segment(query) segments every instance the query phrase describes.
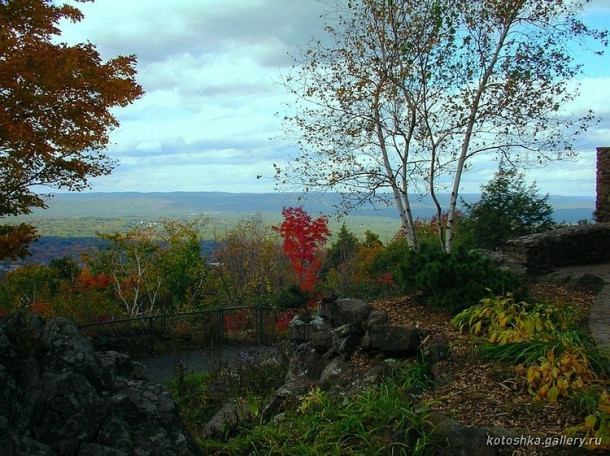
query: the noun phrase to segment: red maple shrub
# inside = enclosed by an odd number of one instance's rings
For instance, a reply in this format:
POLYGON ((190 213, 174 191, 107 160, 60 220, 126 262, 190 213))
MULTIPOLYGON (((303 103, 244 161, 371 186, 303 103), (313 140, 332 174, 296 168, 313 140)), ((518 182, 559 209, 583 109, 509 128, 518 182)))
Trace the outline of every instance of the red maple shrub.
POLYGON ((305 211, 302 207, 289 207, 283 209, 282 213, 284 220, 280 226, 272 227, 283 237, 283 250, 289 259, 295 278, 302 290, 310 292, 314 291, 315 285, 319 280, 318 273, 322 265, 322 248, 330 236, 327 217, 322 216, 314 220, 305 211))

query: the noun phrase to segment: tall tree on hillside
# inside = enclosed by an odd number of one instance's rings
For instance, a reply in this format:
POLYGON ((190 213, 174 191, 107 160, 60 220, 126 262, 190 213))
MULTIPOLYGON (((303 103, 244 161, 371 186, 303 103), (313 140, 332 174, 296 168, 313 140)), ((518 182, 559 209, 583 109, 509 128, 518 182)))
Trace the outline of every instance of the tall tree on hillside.
POLYGON ((83 257, 95 275, 104 274, 110 277, 115 296, 128 315, 132 317, 160 312, 170 312, 179 308, 188 308, 197 302, 202 293, 202 289, 207 270, 204 259, 201 255, 200 240, 195 222, 182 222, 165 220, 158 226, 136 226, 126 233, 98 234, 99 237, 107 242, 105 247, 83 257))
POLYGON ((269 303, 273 295, 290 281, 290 269, 287 259, 282 251, 280 238, 265 222, 259 213, 249 218, 240 221, 219 240, 214 256, 218 264, 212 270, 212 278, 218 277, 219 283, 214 294, 220 306, 229 303, 235 305, 251 305, 257 303, 269 303))
MULTIPOLYGON (((102 152, 109 143, 108 132, 119 124, 110 110, 115 107, 128 105, 142 94, 142 89, 135 81, 135 56, 119 56, 103 63, 93 43, 84 43, 71 46, 57 41, 61 33, 57 25, 62 20, 80 21, 83 16, 78 8, 49 0, 0 0, 0 218, 29 213, 32 207, 45 207, 44 199, 31 188, 40 185, 79 191, 87 187, 89 178, 110 173, 116 163, 102 152)), ((22 257, 27 254, 27 244, 37 236, 30 225, 4 226, 0 231, 0 258, 22 257)))
POLYGON ((468 218, 463 221, 473 232, 473 238, 479 247, 494 249, 502 242, 514 237, 546 231, 553 228, 555 224, 552 217, 553 210, 548 201, 549 195, 540 196, 535 182, 526 188, 523 174, 512 168, 507 168, 501 164, 493 179, 481 187, 482 191, 480 200, 472 204, 462 202, 467 211, 468 218))
POLYGON ((522 165, 538 164, 571 156, 573 139, 593 121, 591 112, 579 118, 562 114, 561 107, 578 95, 572 84, 580 69, 574 62, 572 48, 577 41, 592 37, 607 46, 607 32, 591 30, 578 18, 583 1, 497 0, 462 1, 446 0, 354 0, 346 3, 336 0, 327 29, 331 41, 312 41, 303 50, 285 83, 296 99, 285 118, 287 134, 298 141, 299 155, 286 169, 275 169, 279 183, 292 182, 311 190, 331 188, 345 195, 343 207, 349 209, 368 200, 381 200, 397 207, 407 241, 413 250, 419 247, 411 206, 413 198, 426 193, 431 195, 436 205, 438 221, 447 212, 446 224, 439 224, 439 236, 446 252, 452 249, 457 200, 462 175, 475 155, 496 153, 510 163, 522 165), (448 208, 443 209, 436 195, 442 189, 451 189, 451 198, 448 208))

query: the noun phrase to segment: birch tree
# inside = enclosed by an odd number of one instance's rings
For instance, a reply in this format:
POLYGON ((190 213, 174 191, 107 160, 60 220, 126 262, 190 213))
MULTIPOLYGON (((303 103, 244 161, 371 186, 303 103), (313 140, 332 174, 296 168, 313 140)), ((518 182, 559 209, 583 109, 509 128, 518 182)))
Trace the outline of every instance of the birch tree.
POLYGON ((207 273, 205 261, 201 255, 200 238, 197 233, 196 222, 183 222, 166 220, 157 225, 137 226, 125 233, 97 234, 108 243, 104 248, 84 257, 87 264, 97 273, 103 272, 112 278, 111 282, 114 290, 114 295, 130 317, 169 311, 195 305, 202 293, 203 283, 207 273))
POLYGON ((582 70, 573 60, 574 46, 592 37, 601 49, 607 45, 607 32, 589 29, 579 18, 584 3, 570 0, 545 1, 533 0, 482 0, 474 2, 455 0, 362 0, 345 3, 336 1, 328 17, 328 40, 311 41, 298 56, 284 84, 297 100, 284 118, 287 135, 297 142, 299 153, 286 169, 275 169, 279 184, 295 183, 307 190, 335 190, 344 195, 343 206, 346 211, 367 201, 379 201, 396 206, 408 244, 413 249, 419 248, 412 211, 413 199, 429 193, 435 204, 438 219, 447 211, 446 224, 439 224, 439 240, 445 252, 452 249, 458 195, 463 174, 477 155, 496 154, 513 166, 531 166, 572 157, 574 139, 594 121, 591 111, 580 117, 562 112, 562 107, 577 96, 573 79, 582 70), (441 190, 452 193, 448 207, 443 208, 437 196, 441 190))
POLYGON ((85 259, 95 270, 107 273, 111 277, 115 296, 130 317, 135 317, 156 312, 159 295, 164 278, 156 266, 160 262, 161 245, 155 241, 155 231, 153 227, 137 227, 126 233, 98 234, 99 237, 107 241, 108 245, 93 256, 85 259))

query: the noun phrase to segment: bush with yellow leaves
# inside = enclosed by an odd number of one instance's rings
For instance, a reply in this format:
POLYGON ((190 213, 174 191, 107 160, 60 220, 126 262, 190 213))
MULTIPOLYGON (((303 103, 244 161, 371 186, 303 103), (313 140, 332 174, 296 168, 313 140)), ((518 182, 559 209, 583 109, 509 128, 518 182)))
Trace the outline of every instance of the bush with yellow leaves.
POLYGON ((551 350, 547 352, 546 356, 541 358, 538 364, 527 367, 521 364, 516 367, 519 375, 524 376, 529 391, 538 401, 547 402, 555 402, 562 397, 569 397, 572 393, 583 389, 586 382, 596 378, 582 347, 575 348, 571 347, 558 354, 551 350))
POLYGON ((539 340, 548 340, 555 331, 568 329, 578 321, 578 314, 575 308, 571 306, 540 303, 515 302, 511 295, 488 298, 481 300, 480 303, 461 312, 453 318, 452 323, 461 330, 468 328, 473 335, 486 338, 490 343, 502 345, 529 341, 535 338, 539 340))

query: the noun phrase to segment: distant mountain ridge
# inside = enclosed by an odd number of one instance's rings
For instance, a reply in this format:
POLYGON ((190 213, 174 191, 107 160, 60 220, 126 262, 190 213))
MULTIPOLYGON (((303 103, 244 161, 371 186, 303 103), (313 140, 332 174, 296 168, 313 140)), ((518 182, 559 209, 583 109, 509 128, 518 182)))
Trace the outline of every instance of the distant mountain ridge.
MULTIPOLYGON (((190 217, 199 215, 230 214, 253 214, 259 212, 266 215, 275 214, 278 218, 283 207, 302 206, 312 214, 335 214, 341 200, 337 193, 311 193, 301 198, 299 193, 237 193, 215 192, 165 192, 147 193, 130 192, 92 193, 57 193, 47 201, 48 209, 35 209, 32 216, 38 218, 95 217, 190 217)), ((549 202, 554 209, 554 219, 559 222, 574 223, 583 219, 591 220, 595 205, 595 197, 550 195, 549 202)), ((350 215, 357 216, 399 218, 396 209, 392 207, 366 205, 352 211, 350 215)), ((413 199, 412 204, 413 212, 416 217, 428 218, 436 213, 430 197, 420 199, 413 199)), ((480 194, 467 193, 460 196, 465 202, 470 203, 479 200, 480 194)), ((448 206, 450 194, 440 194, 439 199, 444 207, 448 206)))

